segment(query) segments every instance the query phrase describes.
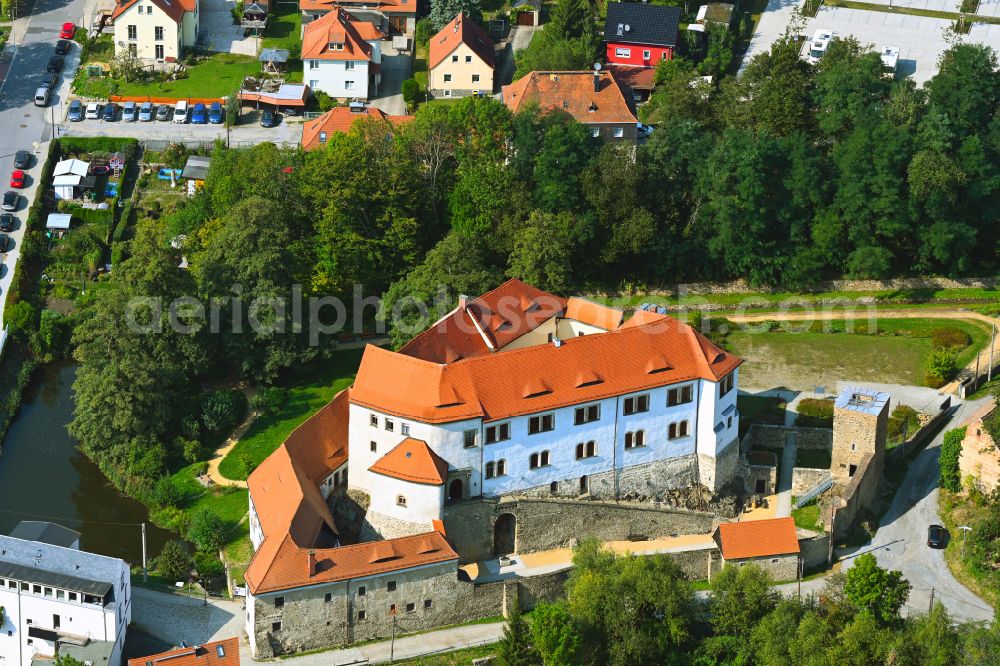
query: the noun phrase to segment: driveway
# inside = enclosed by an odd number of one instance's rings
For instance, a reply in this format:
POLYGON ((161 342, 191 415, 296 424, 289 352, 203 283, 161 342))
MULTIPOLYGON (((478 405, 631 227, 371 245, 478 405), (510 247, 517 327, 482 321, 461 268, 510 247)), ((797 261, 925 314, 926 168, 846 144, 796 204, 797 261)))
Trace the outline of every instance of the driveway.
POLYGON ((378 96, 371 100, 371 105, 390 115, 406 115, 406 106, 401 93, 402 82, 410 77, 412 58, 404 52, 398 51, 392 48, 391 41, 382 41, 381 46, 382 59, 381 66, 381 84, 378 96))
POLYGON ((904 610, 906 614, 928 611, 933 589, 934 600, 942 602, 955 621, 987 621, 993 618, 994 612, 986 603, 967 589, 952 576, 944 560, 943 551, 929 548, 926 544, 927 527, 931 524, 942 522, 938 513, 938 459, 944 432, 960 424, 984 404, 985 400, 960 403, 950 422, 927 447, 910 462, 906 475, 887 512, 881 520, 875 536, 870 543, 842 557, 844 570, 848 569, 857 555, 871 551, 883 568, 900 570, 913 587, 904 610))
POLYGON ((198 42, 210 51, 257 56, 259 49, 258 39, 253 37, 243 37, 244 29, 238 25, 233 24, 232 11, 236 4, 235 0, 201 0, 200 7, 200 21, 198 42))
POLYGON ((511 83, 515 69, 514 54, 519 50, 527 48, 536 32, 541 31, 545 26, 513 26, 511 31, 510 40, 501 57, 501 62, 497 70, 495 85, 498 93, 501 86, 511 83))

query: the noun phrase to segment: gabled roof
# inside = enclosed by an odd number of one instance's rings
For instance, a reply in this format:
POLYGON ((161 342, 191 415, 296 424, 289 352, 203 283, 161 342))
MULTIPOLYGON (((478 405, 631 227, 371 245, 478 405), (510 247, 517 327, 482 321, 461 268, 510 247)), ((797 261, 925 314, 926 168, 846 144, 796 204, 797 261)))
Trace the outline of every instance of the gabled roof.
POLYGON ((326 60, 371 60, 373 48, 367 39, 377 39, 379 35, 373 25, 367 22, 353 20, 344 9, 337 8, 320 18, 307 24, 304 28, 302 50, 302 58, 326 60), (330 43, 344 44, 341 50, 330 49, 330 43))
POLYGON ((219 641, 188 647, 181 647, 148 656, 133 658, 128 661, 128 666, 240 666, 239 638, 233 637, 219 641))
POLYGON ((513 83, 502 88, 502 100, 514 114, 524 106, 535 103, 544 111, 561 110, 570 114, 579 122, 584 124, 603 123, 636 123, 636 117, 619 82, 608 72, 575 71, 541 72, 536 71, 528 74, 513 83), (594 77, 599 79, 598 88, 595 92, 594 77))
POLYGON ((800 550, 794 519, 790 517, 720 524, 715 534, 715 540, 721 550, 724 559, 731 560, 791 554, 798 554, 800 550))
POLYGON ((676 45, 681 14, 679 7, 635 2, 608 2, 607 7, 606 20, 604 28, 604 38, 606 42, 630 44, 663 46, 672 47, 676 45))
POLYGON ((413 120, 413 116, 406 115, 400 116, 388 115, 376 107, 367 106, 362 110, 357 112, 347 107, 336 107, 316 118, 303 124, 302 145, 303 149, 308 150, 323 147, 329 139, 330 135, 336 132, 348 132, 356 121, 362 118, 373 118, 390 122, 394 125, 399 125, 407 123, 413 120), (323 139, 323 132, 326 136, 326 140, 323 139))
POLYGON ((585 299, 572 296, 568 299, 564 317, 607 330, 614 330, 621 325, 623 317, 622 311, 585 299))
POLYGON ((474 21, 468 18, 466 14, 460 13, 430 40, 428 67, 433 68, 439 64, 461 44, 465 44, 487 65, 492 69, 495 63, 495 46, 493 42, 474 21))
POLYGON ((417 14, 417 0, 299 0, 299 10, 305 12, 316 12, 331 11, 336 7, 341 6, 349 11, 353 9, 377 11, 392 14, 417 14))
POLYGON ((408 437, 399 444, 368 469, 372 472, 415 483, 434 485, 443 485, 447 479, 448 463, 438 456, 424 441, 408 437))
MULTIPOLYGON (((150 2, 168 16, 174 23, 180 23, 185 12, 192 12, 196 10, 197 6, 197 0, 150 0, 150 2)), ((112 13, 112 20, 114 20, 134 6, 138 4, 139 0, 124 0, 117 3, 112 13)))

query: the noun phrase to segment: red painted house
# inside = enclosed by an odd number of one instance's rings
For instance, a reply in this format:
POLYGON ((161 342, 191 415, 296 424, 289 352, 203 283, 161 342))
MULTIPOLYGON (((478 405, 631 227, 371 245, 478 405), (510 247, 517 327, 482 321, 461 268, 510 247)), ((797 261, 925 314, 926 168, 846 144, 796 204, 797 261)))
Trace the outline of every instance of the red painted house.
POLYGON ((653 67, 661 60, 672 59, 677 42, 680 12, 678 7, 632 2, 609 2, 607 6, 607 16, 604 31, 604 40, 606 44, 606 58, 608 63, 645 67, 653 67))

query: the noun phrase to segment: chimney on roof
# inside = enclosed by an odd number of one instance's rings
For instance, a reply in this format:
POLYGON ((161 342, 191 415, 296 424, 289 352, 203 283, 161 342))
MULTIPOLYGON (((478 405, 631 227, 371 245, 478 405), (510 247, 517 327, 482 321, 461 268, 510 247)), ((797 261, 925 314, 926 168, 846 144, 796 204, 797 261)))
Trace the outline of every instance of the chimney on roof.
POLYGON ((557 337, 553 337, 553 341, 554 347, 558 347, 557 348, 562 346, 562 341, 561 339, 557 337))
POLYGON ((466 310, 468 306, 468 296, 464 294, 459 294, 458 301, 458 305, 461 310, 466 310))
POLYGON ((601 83, 600 78, 600 72, 595 70, 594 75, 594 93, 600 92, 601 83))
POLYGON ((310 550, 308 553, 308 557, 307 561, 308 569, 307 573, 310 578, 315 575, 316 571, 316 555, 315 550, 310 550))

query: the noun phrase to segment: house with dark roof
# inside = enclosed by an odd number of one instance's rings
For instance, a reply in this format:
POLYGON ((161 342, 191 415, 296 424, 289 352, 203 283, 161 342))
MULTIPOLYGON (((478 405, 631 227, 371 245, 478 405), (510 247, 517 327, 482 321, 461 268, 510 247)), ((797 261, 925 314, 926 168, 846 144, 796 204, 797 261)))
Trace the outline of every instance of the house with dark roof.
POLYGON ((143 60, 161 62, 175 62, 183 56, 186 50, 193 48, 197 41, 199 30, 199 0, 118 0, 111 14, 113 25, 116 54, 126 50, 143 60))
POLYGON ((483 94, 492 96, 494 83, 495 45, 482 29, 464 13, 460 13, 429 41, 428 90, 431 96, 448 98, 483 94))
POLYGON ((607 63, 645 67, 653 67, 662 60, 672 59, 677 43, 680 14, 679 7, 635 2, 608 2, 604 34, 607 63))

